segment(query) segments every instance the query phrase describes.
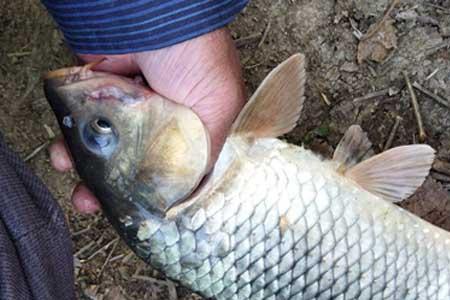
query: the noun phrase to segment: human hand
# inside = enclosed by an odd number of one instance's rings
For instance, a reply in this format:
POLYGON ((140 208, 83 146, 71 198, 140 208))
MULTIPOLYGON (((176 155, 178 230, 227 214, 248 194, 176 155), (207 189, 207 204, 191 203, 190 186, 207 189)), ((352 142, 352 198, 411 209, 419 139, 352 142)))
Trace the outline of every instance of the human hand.
MULTIPOLYGON (((143 74, 152 90, 169 99, 192 108, 198 115, 209 131, 211 139, 211 164, 215 162, 233 121, 245 102, 245 92, 238 55, 231 37, 226 29, 221 29, 179 44, 158 50, 122 55, 78 55, 85 62, 104 60, 94 69, 132 76, 132 75, 143 74)), ((93 213, 99 210, 100 204, 93 194, 84 185, 80 184, 73 190, 72 201, 77 210, 84 213, 93 213)), ((72 161, 63 141, 59 140, 50 147, 50 157, 52 165, 56 170, 64 172, 73 168, 72 161)))

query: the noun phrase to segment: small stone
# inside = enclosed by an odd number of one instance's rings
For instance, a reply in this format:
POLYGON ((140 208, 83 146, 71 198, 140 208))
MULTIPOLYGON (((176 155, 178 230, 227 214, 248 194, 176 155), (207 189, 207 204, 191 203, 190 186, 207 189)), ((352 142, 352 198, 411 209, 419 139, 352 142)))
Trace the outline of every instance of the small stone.
POLYGON ((440 28, 440 30, 441 36, 445 38, 450 37, 450 26, 444 26, 440 28))
POLYGON ((358 67, 357 65, 351 62, 346 62, 340 67, 340 71, 346 72, 350 73, 357 72, 359 68, 358 67))

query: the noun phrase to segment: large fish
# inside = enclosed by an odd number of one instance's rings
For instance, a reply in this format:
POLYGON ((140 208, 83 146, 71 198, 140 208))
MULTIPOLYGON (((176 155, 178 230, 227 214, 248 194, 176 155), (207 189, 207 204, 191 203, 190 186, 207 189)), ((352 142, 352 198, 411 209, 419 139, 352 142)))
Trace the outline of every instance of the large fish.
POLYGON ((393 204, 411 195, 423 182, 428 173, 434 157, 434 150, 426 145, 401 146, 374 156, 370 155, 370 142, 359 126, 351 126, 339 144, 332 160, 324 159, 301 147, 289 144, 275 138, 289 131, 296 125, 302 107, 305 81, 304 57, 299 54, 291 57, 270 73, 239 115, 212 172, 206 174, 209 157, 209 140, 207 131, 197 116, 189 109, 157 95, 128 79, 105 73, 90 71, 89 66, 64 69, 50 73, 45 82, 46 94, 55 112, 80 175, 101 201, 105 213, 118 232, 137 255, 170 278, 206 297, 224 299, 450 299, 450 235, 393 204))

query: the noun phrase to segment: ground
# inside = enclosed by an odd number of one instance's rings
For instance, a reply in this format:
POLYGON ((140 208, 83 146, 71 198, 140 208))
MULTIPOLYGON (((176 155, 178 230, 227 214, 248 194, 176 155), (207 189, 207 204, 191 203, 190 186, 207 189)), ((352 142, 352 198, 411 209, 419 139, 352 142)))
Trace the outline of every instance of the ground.
MULTIPOLYGON (((446 99, 450 99, 450 0, 402 0, 386 14, 393 1, 389 0, 313 0, 253 0, 230 27, 239 47, 246 83, 251 94, 268 72, 284 59, 297 52, 305 53, 308 62, 307 99, 299 126, 285 137, 291 143, 302 144, 328 157, 350 124, 360 124, 372 141, 376 152, 384 149, 397 119, 399 128, 394 132, 392 146, 419 142, 419 129, 403 73, 429 91, 446 99)), ((46 71, 73 64, 74 60, 56 27, 38 0, 22 1, 0 0, 1 21, 0 44, 0 127, 8 144, 24 158, 35 152, 27 163, 48 186, 65 211, 74 241, 78 294, 83 299, 190 299, 196 296, 168 281, 160 274, 138 260, 117 237, 101 214, 94 216, 83 216, 75 212, 69 204, 69 195, 78 178, 75 173, 62 175, 52 170, 46 149, 49 143, 59 132, 54 116, 43 95, 41 76, 46 71)), ((450 166, 450 109, 415 88, 426 137, 424 141, 437 149, 438 162, 423 187, 411 198, 399 205, 445 229, 450 230, 450 166)))

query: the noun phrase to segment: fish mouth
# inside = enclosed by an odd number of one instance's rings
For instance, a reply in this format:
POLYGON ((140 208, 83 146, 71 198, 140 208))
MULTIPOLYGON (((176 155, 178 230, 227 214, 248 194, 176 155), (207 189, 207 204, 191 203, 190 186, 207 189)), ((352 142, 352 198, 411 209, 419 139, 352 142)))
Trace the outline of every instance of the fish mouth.
POLYGON ((81 99, 97 100, 116 99, 125 104, 136 104, 148 98, 155 93, 149 87, 130 78, 106 72, 91 70, 102 61, 99 61, 80 66, 57 69, 49 72, 43 76, 44 82, 44 89, 50 104, 68 101, 67 98, 76 98, 81 101, 81 99), (66 97, 69 93, 73 97, 66 97), (61 94, 67 94, 63 97, 61 94))

